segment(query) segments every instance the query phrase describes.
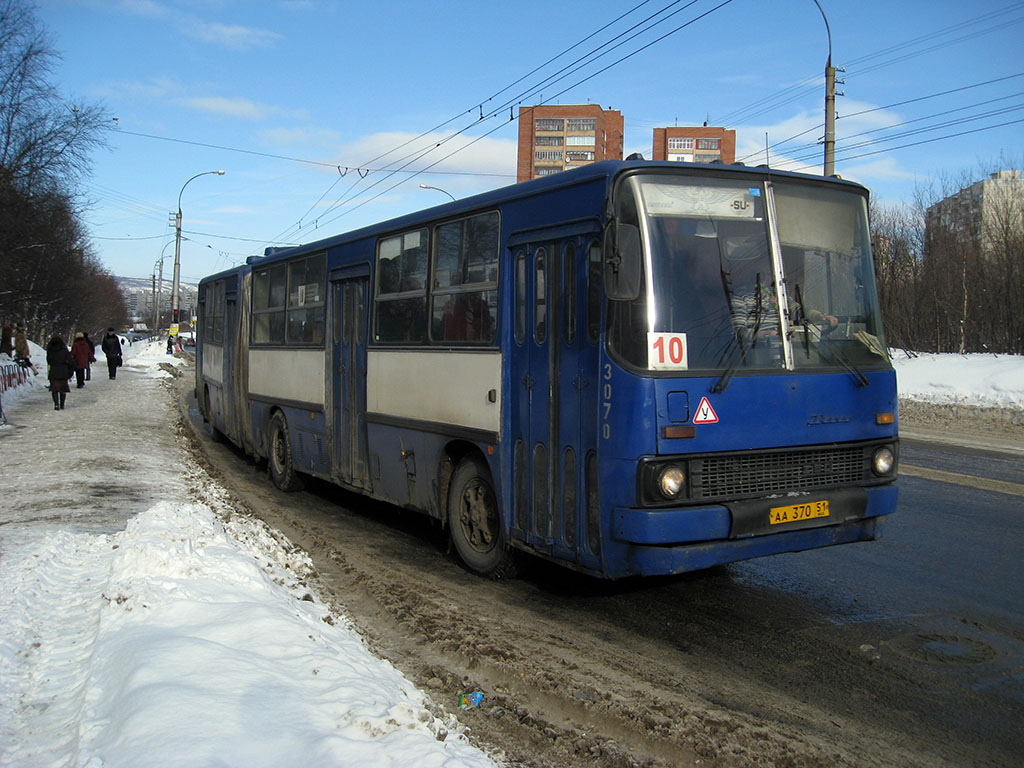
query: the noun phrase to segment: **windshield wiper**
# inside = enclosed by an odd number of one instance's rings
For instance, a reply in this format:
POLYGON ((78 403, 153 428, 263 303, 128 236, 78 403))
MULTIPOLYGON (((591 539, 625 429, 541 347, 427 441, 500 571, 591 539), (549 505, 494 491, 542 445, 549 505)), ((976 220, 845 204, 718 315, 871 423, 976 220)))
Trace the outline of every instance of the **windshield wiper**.
POLYGON ((822 335, 818 341, 824 342, 829 349, 831 359, 837 363, 855 378, 859 387, 869 386, 870 381, 862 371, 851 361, 845 356, 838 344, 822 335))
POLYGON ((745 358, 746 352, 740 332, 737 330, 734 335, 730 337, 730 341, 723 351, 720 360, 725 363, 725 359, 728 355, 729 362, 727 367, 718 380, 710 389, 710 393, 718 393, 727 389, 730 380, 741 360, 745 358))
MULTIPOLYGON (((817 341, 828 349, 831 359, 855 378, 859 387, 869 386, 870 381, 862 371, 851 361, 847 359, 839 345, 827 337, 827 331, 823 330, 818 335, 817 341)), ((800 284, 796 284, 796 293, 800 314, 800 322, 804 330, 804 345, 805 351, 809 356, 809 340, 810 334, 807 321, 808 317, 804 306, 800 284)))
POLYGON ((728 308, 733 331, 729 342, 723 350, 719 358, 720 364, 728 362, 726 369, 718 380, 711 388, 710 393, 718 393, 723 391, 728 387, 728 383, 739 364, 740 361, 745 359, 746 351, 739 325, 736 321, 736 315, 732 300, 732 294, 729 284, 729 275, 724 269, 720 269, 721 280, 728 308))

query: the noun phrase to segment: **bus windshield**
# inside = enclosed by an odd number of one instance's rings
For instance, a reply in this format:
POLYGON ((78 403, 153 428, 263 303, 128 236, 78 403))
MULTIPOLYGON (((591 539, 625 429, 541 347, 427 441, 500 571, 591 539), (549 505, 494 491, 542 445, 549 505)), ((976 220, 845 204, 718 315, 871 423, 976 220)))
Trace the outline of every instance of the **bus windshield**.
POLYGON ((644 248, 644 284, 636 300, 609 302, 609 345, 614 355, 637 367, 656 370, 728 371, 854 367, 887 363, 875 290, 865 198, 850 190, 785 180, 771 183, 704 178, 643 175, 631 177, 617 189, 616 212, 619 220, 639 227, 644 248))

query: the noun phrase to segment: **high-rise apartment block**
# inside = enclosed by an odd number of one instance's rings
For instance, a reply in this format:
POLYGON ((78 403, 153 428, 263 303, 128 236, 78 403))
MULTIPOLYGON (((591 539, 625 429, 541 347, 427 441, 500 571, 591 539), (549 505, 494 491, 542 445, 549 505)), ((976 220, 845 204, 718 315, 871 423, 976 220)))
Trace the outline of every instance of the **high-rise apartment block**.
POLYGON ((517 173, 517 181, 520 182, 606 159, 622 159, 624 131, 623 118, 620 110, 604 110, 598 105, 542 105, 520 108, 517 173))
MULTIPOLYGON (((517 182, 552 174, 590 163, 608 159, 622 159, 624 149, 624 120, 620 111, 589 105, 544 105, 519 108, 517 182)), ((679 126, 654 129, 652 159, 702 163, 734 163, 736 150, 736 131, 706 125, 701 127, 679 126)))
POLYGON ((736 131, 718 127, 705 127, 678 127, 654 128, 652 160, 661 160, 703 163, 721 163, 730 164, 735 162, 736 140, 736 131))
POLYGON ((1007 237, 1020 238, 1024 232, 1024 181, 1021 170, 1000 170, 929 207, 925 215, 926 232, 930 234, 940 230, 952 233, 966 240, 975 241, 985 253, 994 245, 1006 241, 1007 237))

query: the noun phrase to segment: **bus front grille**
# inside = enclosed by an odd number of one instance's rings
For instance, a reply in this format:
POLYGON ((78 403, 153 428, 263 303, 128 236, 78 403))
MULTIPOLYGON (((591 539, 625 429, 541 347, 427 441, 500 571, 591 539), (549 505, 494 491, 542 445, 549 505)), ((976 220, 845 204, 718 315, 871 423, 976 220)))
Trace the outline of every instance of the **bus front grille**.
POLYGON ((693 499, 738 498, 827 488, 864 483, 870 473, 864 446, 850 446, 787 451, 757 452, 701 457, 691 464, 693 499))

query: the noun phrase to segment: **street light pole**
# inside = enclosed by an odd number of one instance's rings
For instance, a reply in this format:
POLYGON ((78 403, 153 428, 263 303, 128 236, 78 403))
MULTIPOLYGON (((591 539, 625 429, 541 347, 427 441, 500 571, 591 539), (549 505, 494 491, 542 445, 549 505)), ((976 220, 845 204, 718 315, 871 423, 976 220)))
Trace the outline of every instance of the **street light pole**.
POLYGON ((832 44, 830 30, 827 18, 818 0, 813 0, 821 13, 825 24, 828 41, 828 55, 825 71, 825 116, 824 157, 823 172, 826 177, 834 175, 835 171, 835 98, 836 94, 835 87, 836 82, 835 78, 836 68, 832 66, 832 44))
POLYGON ((429 189, 441 192, 449 196, 453 201, 457 201, 455 197, 445 190, 437 187, 425 184, 420 184, 419 187, 425 189, 429 189))
POLYGON ((180 256, 181 230, 182 219, 181 202, 183 192, 189 183, 195 179, 205 175, 224 175, 225 170, 216 170, 197 174, 186 181, 179 193, 177 211, 175 215, 175 228, 176 232, 175 243, 175 255, 172 290, 172 313, 170 335, 177 335, 179 318, 179 300, 180 256))
POLYGON ((160 306, 162 298, 163 266, 164 259, 166 258, 164 252, 171 243, 166 243, 162 251, 160 257, 155 265, 155 270, 158 266, 159 272, 159 277, 154 287, 154 312, 153 333, 156 334, 159 330, 160 310, 160 306))

